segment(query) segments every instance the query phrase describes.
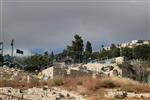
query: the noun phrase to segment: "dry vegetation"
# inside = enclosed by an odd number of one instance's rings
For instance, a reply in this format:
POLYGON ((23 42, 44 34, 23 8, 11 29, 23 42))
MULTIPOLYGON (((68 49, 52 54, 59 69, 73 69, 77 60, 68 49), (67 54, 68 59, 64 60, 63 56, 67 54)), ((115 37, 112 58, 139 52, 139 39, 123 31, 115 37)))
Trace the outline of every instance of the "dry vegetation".
POLYGON ((77 89, 78 86, 81 86, 85 88, 90 91, 97 91, 99 89, 106 89, 117 88, 127 91, 139 93, 149 93, 150 91, 150 85, 146 84, 138 83, 140 82, 135 81, 125 78, 111 77, 107 77, 100 79, 94 79, 87 77, 74 78, 68 77, 70 78, 65 78, 64 80, 64 84, 63 86, 69 89, 77 89))
MULTIPOLYGON (((101 97, 101 100, 107 100, 107 99, 102 99, 103 98, 104 98, 104 94, 106 89, 120 89, 128 92, 143 93, 150 93, 150 85, 146 84, 142 84, 136 81, 131 80, 126 78, 110 77, 101 78, 97 79, 93 79, 88 77, 80 77, 76 78, 69 77, 62 79, 57 79, 45 81, 43 81, 36 79, 33 80, 29 83, 25 82, 21 82, 9 80, 0 79, 0 87, 8 87, 8 86, 12 87, 23 88, 38 87, 42 87, 46 85, 48 85, 50 87, 55 86, 59 86, 59 87, 70 91, 74 91, 84 96, 88 96, 86 97, 90 99, 88 100, 99 100, 100 96, 101 97)), ((108 100, 112 100, 110 99, 108 99, 108 100)))

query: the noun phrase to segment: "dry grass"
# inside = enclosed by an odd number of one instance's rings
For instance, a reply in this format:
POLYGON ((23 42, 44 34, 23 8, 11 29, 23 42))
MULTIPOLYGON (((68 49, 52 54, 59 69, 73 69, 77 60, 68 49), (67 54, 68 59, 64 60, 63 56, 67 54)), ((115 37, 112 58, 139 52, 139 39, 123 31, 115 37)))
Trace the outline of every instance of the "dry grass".
POLYGON ((75 91, 77 91, 78 87, 77 89, 78 86, 85 88, 86 88, 88 94, 89 90, 90 92, 94 92, 100 89, 101 89, 105 88, 104 89, 108 88, 109 89, 118 88, 125 91, 129 92, 142 93, 150 93, 150 85, 146 84, 143 84, 133 80, 126 78, 113 77, 109 77, 98 79, 93 79, 89 77, 83 77, 75 78, 69 77, 64 79, 64 86, 62 86, 69 90, 72 91, 70 90, 75 91))
POLYGON ((125 78, 111 77, 107 77, 109 78, 105 78, 101 81, 105 82, 107 80, 108 82, 108 80, 112 82, 115 88, 119 88, 123 90, 128 92, 143 93, 150 93, 150 85, 148 84, 140 83, 136 81, 134 81, 130 79, 125 78))
POLYGON ((70 91, 76 91, 82 94, 91 94, 96 92, 100 90, 101 89, 109 89, 118 88, 125 91, 129 92, 142 93, 150 93, 150 85, 146 84, 142 84, 136 81, 131 80, 126 78, 110 77, 103 78, 99 79, 93 79, 89 77, 77 77, 79 78, 65 77, 67 78, 54 80, 42 81, 37 79, 33 79, 30 83, 25 82, 27 81, 21 82, 11 80, 1 79, 0 80, 0 87, 15 87, 19 88, 24 87, 28 88, 33 87, 42 87, 46 85, 50 86, 48 87, 55 86, 59 86, 64 88, 70 91))

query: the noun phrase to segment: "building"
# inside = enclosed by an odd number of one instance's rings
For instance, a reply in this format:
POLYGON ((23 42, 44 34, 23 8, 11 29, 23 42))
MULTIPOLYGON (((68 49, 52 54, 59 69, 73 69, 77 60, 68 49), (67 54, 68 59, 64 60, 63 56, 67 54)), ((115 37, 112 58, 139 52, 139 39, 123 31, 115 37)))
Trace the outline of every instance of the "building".
POLYGON ((121 46, 122 47, 126 47, 133 48, 140 45, 150 45, 150 40, 133 40, 130 42, 126 43, 122 43, 121 46))
MULTIPOLYGON (((116 45, 116 47, 121 48, 126 48, 124 47, 133 48, 140 45, 150 45, 150 40, 132 40, 132 41, 120 44, 121 45, 116 45)), ((111 46, 107 46, 105 47, 102 48, 107 51, 111 50, 111 46)))

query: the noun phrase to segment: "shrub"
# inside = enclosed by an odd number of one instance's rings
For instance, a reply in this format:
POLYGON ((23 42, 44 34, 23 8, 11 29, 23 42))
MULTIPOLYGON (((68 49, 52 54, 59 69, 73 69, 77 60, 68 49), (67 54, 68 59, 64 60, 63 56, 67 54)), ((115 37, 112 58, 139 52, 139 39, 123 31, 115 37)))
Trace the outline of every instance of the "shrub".
POLYGON ((101 86, 101 81, 98 79, 93 79, 86 77, 88 78, 83 79, 83 83, 84 81, 83 85, 84 87, 91 91, 95 91, 99 89, 101 86))
POLYGON ((43 90, 46 91, 48 89, 45 87, 43 87, 43 90))
POLYGON ((117 86, 113 83, 113 81, 112 80, 104 80, 103 83, 103 87, 108 88, 113 88, 117 86))
POLYGON ((150 85, 146 84, 140 84, 130 87, 134 89, 133 90, 137 93, 150 93, 150 85))
POLYGON ((35 79, 32 79, 30 84, 33 86, 38 86, 39 84, 39 79, 33 78, 35 79))
POLYGON ((77 82, 77 85, 82 85, 83 84, 81 80, 77 82))
POLYGON ((64 85, 64 83, 62 79, 54 79, 53 82, 54 87, 55 86, 59 86, 64 85))
POLYGON ((135 92, 135 90, 129 86, 124 86, 126 87, 122 87, 123 90, 127 92, 135 92))

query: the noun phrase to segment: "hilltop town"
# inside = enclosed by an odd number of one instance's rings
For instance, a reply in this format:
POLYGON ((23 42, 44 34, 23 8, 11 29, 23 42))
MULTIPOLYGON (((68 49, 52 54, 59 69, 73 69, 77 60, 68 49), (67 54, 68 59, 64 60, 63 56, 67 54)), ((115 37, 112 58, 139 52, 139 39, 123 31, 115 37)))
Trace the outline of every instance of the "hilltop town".
MULTIPOLYGON (((126 43, 115 45, 117 44, 112 44, 106 47, 102 45, 102 47, 99 52, 93 52, 91 44, 88 40, 84 50, 82 37, 75 35, 71 45, 67 46, 67 47, 62 53, 56 54, 52 53, 49 55, 47 51, 42 55, 35 54, 26 58, 19 58, 6 55, 4 56, 1 55, 0 62, 1 65, 0 70, 0 99, 3 100, 103 100, 125 99, 128 100, 139 99, 150 100, 150 62, 149 64, 150 56, 150 40, 136 40, 126 43)), ((22 51, 17 53, 23 53, 22 51)))

